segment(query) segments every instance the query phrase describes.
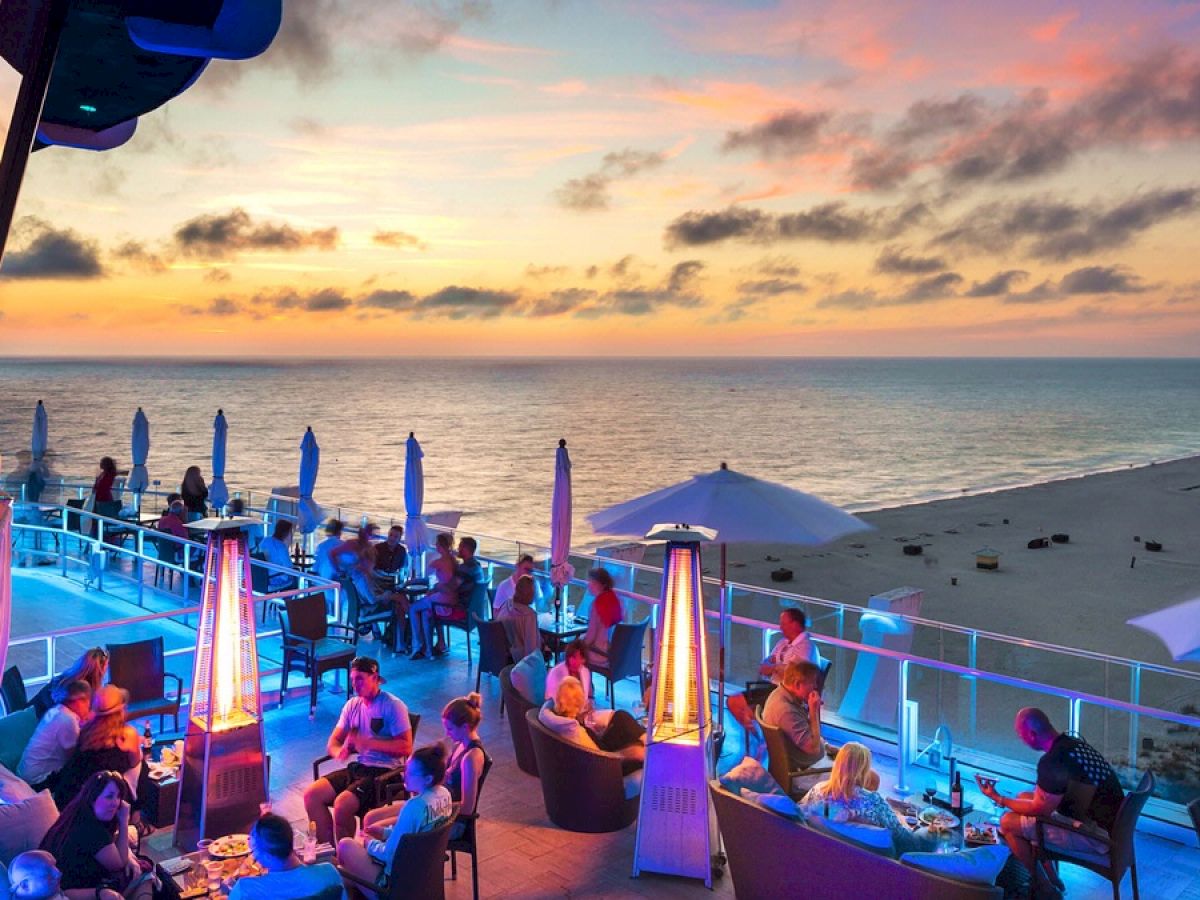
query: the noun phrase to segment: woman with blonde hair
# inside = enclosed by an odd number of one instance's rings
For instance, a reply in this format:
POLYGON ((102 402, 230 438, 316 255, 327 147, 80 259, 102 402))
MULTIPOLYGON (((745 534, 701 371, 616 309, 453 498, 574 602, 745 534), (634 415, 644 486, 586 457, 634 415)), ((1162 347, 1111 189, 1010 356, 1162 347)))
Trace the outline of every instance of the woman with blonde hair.
POLYGON ((66 700, 68 686, 76 681, 85 681, 91 686, 93 698, 100 689, 109 666, 109 653, 99 646, 86 651, 66 669, 54 678, 37 693, 31 702, 39 719, 52 707, 66 700))
POLYGON ((815 785, 798 804, 802 812, 822 816, 840 822, 855 822, 888 829, 899 849, 911 841, 910 834, 877 790, 880 783, 879 775, 872 769, 872 752, 860 742, 848 742, 839 749, 833 765, 829 780, 815 785))
POLYGON ((538 714, 539 722, 565 739, 580 746, 619 754, 625 761, 625 767, 629 772, 639 768, 645 757, 645 730, 626 710, 606 711, 594 710, 581 682, 573 676, 567 676, 560 682, 554 698, 545 702, 538 714))

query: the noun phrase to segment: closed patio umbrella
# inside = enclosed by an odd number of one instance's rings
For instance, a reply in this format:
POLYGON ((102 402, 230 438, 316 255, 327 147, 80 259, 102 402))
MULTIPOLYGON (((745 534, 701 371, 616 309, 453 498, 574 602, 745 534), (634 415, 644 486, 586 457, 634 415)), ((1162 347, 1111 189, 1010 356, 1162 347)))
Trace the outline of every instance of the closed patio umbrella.
POLYGON ((405 528, 405 543, 411 562, 410 572, 416 574, 424 575, 424 555, 429 547, 428 527, 422 513, 424 495, 423 452, 414 433, 410 432, 406 445, 404 492, 406 513, 405 528))
POLYGON ((298 523, 300 532, 306 534, 313 532, 319 525, 322 515, 322 508, 312 499, 319 470, 320 451, 310 425, 306 430, 301 446, 301 457, 299 475, 298 523))
POLYGON ((1177 662, 1200 662, 1200 597, 1174 606, 1128 620, 1127 623, 1145 631, 1160 639, 1177 662))
POLYGON ((573 501, 572 496, 571 465, 565 439, 560 439, 555 458, 555 475, 552 498, 551 521, 551 564, 550 579, 555 588, 555 599, 556 619, 561 616, 561 605, 563 590, 573 577, 574 569, 569 562, 571 546, 573 501))
POLYGON ((723 462, 719 469, 652 492, 590 515, 588 519, 596 533, 616 535, 644 535, 658 523, 685 524, 715 529, 721 544, 719 678, 719 730, 723 733, 725 691, 726 573, 726 543, 765 542, 819 546, 853 533, 871 529, 867 523, 833 505, 802 491, 735 472, 723 462))
POLYGON ((133 420, 131 444, 133 467, 125 486, 136 495, 136 503, 140 506, 140 495, 149 487, 149 480, 146 466, 150 445, 149 423, 143 409, 139 406, 133 420))
POLYGON ((214 420, 214 428, 212 450, 212 481, 209 487, 209 501, 214 508, 219 510, 227 505, 229 497, 229 491, 224 479, 226 463, 227 422, 220 408, 214 420))
POLYGON ((35 409, 33 422, 31 442, 32 469, 44 478, 46 474, 46 465, 44 460, 48 447, 48 418, 43 401, 39 400, 35 409))

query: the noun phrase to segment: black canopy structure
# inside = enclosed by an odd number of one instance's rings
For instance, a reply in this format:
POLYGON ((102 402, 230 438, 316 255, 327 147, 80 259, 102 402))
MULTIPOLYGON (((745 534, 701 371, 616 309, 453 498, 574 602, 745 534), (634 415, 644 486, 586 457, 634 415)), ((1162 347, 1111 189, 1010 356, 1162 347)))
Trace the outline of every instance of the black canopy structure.
POLYGON ((21 76, 21 84, 0 163, 0 252, 2 256, 29 153, 53 146, 100 150, 116 148, 134 136, 138 117, 158 108, 193 85, 212 58, 245 59, 265 52, 280 27, 283 0, 58 0, 4 0, 0 5, 0 54, 21 76))

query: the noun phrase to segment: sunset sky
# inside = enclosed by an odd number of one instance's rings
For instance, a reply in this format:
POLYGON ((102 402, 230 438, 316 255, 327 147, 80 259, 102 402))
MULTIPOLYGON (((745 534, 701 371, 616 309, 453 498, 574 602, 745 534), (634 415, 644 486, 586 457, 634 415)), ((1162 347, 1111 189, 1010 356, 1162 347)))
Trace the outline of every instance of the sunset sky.
MULTIPOLYGON (((245 63, 212 63, 195 87, 143 120, 130 144, 102 155, 52 147, 31 161, 0 279, 0 353, 7 355, 940 355, 1196 355, 1200 345, 1200 2, 977 3, 553 0, 289 1, 282 32, 266 55, 245 63)), ((0 76, 0 110, 10 111, 16 78, 0 76)))

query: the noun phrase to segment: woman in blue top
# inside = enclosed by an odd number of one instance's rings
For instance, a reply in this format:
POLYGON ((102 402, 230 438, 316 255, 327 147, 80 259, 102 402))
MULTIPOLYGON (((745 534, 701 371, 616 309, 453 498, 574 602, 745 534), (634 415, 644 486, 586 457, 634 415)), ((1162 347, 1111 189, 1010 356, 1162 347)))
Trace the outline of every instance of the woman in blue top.
POLYGON ((343 838, 338 845, 338 859, 341 866, 355 876, 385 888, 389 878, 403 877, 403 873, 390 871, 403 835, 431 831, 446 823, 454 814, 452 797, 444 785, 447 751, 443 745, 435 744, 415 751, 406 766, 404 784, 412 796, 403 805, 394 825, 387 829, 385 839, 367 839, 364 843, 352 838, 343 838))

